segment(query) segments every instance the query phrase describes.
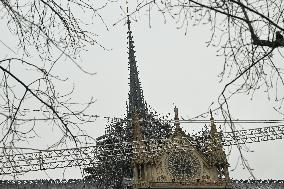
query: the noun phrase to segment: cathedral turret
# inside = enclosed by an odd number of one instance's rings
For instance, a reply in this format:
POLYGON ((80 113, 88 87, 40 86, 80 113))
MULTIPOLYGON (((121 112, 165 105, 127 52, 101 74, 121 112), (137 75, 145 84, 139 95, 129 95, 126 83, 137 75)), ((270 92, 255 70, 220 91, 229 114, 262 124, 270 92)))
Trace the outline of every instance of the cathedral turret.
POLYGON ((211 117, 210 118, 211 128, 210 132, 211 136, 216 136, 217 132, 217 130, 214 120, 211 109, 210 112, 211 117))
POLYGON ((210 111, 211 119, 210 117, 211 127, 210 133, 211 139, 211 163, 215 166, 217 167, 218 173, 218 177, 221 179, 229 180, 229 174, 228 167, 229 165, 227 161, 226 155, 221 142, 220 134, 217 130, 212 113, 211 109, 210 111))
POLYGON ((139 119, 137 112, 133 112, 132 124, 133 132, 133 141, 139 142, 139 143, 141 142, 143 138, 142 137, 141 130, 140 126, 139 119))
POLYGON ((147 110, 146 104, 144 100, 143 91, 141 87, 141 83, 140 83, 138 75, 139 73, 137 68, 135 56, 134 43, 132 33, 130 26, 131 22, 130 23, 129 15, 127 19, 128 30, 127 35, 128 33, 128 54, 129 74, 130 74, 129 78, 129 82, 130 88, 128 96, 129 100, 127 116, 128 118, 132 118, 134 112, 137 112, 140 118, 145 118, 147 110))

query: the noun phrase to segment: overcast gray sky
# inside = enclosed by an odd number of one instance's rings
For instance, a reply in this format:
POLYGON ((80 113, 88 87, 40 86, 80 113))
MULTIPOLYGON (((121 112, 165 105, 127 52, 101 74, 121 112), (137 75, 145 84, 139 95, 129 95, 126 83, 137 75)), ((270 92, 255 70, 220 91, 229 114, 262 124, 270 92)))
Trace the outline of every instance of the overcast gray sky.
MULTIPOLYGON (((140 72, 140 79, 144 93, 145 101, 161 114, 173 113, 173 109, 175 105, 179 108, 179 113, 183 118, 188 119, 207 111, 211 103, 216 100, 226 82, 220 84, 217 76, 221 71, 225 57, 216 57, 217 48, 207 47, 205 43, 209 37, 209 29, 205 26, 189 27, 186 37, 183 29, 178 30, 175 25, 170 19, 165 25, 159 16, 153 17, 149 28, 147 16, 142 13, 137 17, 138 22, 132 21, 132 25, 138 68, 140 72)), ((105 50, 97 46, 91 47, 81 57, 84 68, 98 74, 90 76, 80 72, 69 61, 58 66, 59 71, 69 76, 75 84, 76 89, 74 98, 81 101, 88 101, 92 95, 97 101, 89 112, 97 115, 123 118, 126 112, 126 103, 129 88, 128 84, 127 29, 123 21, 114 27, 110 26, 120 17, 121 10, 117 7, 106 11, 103 15, 112 15, 106 20, 110 27, 110 31, 98 28, 94 25, 91 29, 100 34, 100 42, 109 50, 105 50)), ((283 179, 284 155, 283 148, 284 141, 280 140, 246 145, 255 152, 244 153, 258 179, 283 179)), ((284 119, 272 109, 272 103, 267 100, 267 96, 260 90, 252 100, 247 96, 241 94, 230 100, 231 111, 235 119, 284 119)), ((63 170, 59 169, 50 171, 24 174, 20 179, 59 178, 63 178, 63 170)), ((106 120, 99 118, 96 122, 85 127, 91 136, 97 137, 104 133, 106 120)), ((249 174, 239 163, 236 170, 230 172, 231 178, 242 179, 249 179, 249 174)), ((64 171, 65 178, 81 178, 79 169, 69 168, 64 171)), ((190 132, 201 129, 204 124, 181 124, 182 128, 190 132)), ((238 154, 234 149, 228 159, 232 170, 238 162, 238 154)), ((270 125, 246 124, 241 124, 238 129, 246 129, 268 126, 270 125)), ((215 119, 221 119, 221 115, 215 115, 215 119)), ((1 49, 5 49, 2 45, 1 49)))

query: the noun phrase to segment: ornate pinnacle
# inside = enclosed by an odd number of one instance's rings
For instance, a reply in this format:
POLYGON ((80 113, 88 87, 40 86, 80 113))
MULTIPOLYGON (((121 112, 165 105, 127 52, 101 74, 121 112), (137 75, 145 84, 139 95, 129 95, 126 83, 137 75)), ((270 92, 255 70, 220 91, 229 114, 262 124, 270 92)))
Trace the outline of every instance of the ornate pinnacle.
POLYGON ((178 108, 175 106, 174 110, 175 114, 174 121, 175 119, 175 125, 176 129, 179 129, 180 127, 180 125, 178 113, 178 108))
POLYGON ((210 116, 211 126, 211 131, 210 131, 212 135, 216 135, 217 131, 217 130, 214 120, 211 109, 210 110, 210 114, 211 118, 210 116))

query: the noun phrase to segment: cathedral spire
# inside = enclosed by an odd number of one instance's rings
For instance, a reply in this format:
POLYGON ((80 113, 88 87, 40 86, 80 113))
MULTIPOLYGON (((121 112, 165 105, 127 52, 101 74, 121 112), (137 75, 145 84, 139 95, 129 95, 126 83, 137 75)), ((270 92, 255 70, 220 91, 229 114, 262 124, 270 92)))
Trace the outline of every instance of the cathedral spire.
POLYGON ((132 118, 132 116, 135 111, 138 113, 139 117, 145 117, 147 109, 144 99, 143 93, 139 79, 138 75, 139 73, 137 68, 135 56, 134 43, 132 33, 130 26, 131 23, 128 14, 127 18, 127 22, 128 30, 127 34, 128 34, 128 55, 129 73, 130 75, 129 80, 130 90, 128 96, 129 94, 129 99, 128 112, 127 111, 128 118, 132 118))

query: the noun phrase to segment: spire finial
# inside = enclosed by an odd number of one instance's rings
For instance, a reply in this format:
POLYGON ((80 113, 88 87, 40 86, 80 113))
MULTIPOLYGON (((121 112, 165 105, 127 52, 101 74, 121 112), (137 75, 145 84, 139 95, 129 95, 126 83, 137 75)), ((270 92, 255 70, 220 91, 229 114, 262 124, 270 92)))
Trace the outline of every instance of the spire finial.
POLYGON ((211 109, 210 110, 210 114, 211 118, 210 116, 211 126, 211 133, 216 133, 217 131, 216 124, 215 126, 213 115, 211 109))
POLYGON ((175 126, 176 128, 180 128, 179 118, 178 113, 178 108, 175 106, 174 110, 175 114, 174 121, 175 119, 175 126))
POLYGON ((213 115, 211 109, 210 110, 210 118, 211 124, 214 124, 214 120, 213 115))
POLYGON ((131 21, 130 23, 129 13, 128 0, 126 0, 126 11, 127 19, 128 31, 130 31, 130 25, 131 21))
POLYGON ((129 11, 128 4, 128 0, 126 0, 126 11, 128 17, 129 15, 129 11))

